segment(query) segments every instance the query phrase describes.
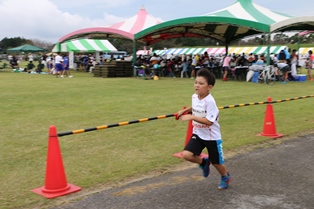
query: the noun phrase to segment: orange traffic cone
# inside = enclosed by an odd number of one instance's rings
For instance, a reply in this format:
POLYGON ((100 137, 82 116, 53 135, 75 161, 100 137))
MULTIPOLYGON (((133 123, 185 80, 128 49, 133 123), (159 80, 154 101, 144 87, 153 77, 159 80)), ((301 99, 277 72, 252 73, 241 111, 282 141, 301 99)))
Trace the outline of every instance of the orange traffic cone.
MULTIPOLYGON (((186 137, 184 145, 184 147, 187 145, 189 141, 192 136, 193 132, 193 128, 192 121, 191 119, 188 124, 187 132, 186 133, 186 137)), ((180 157, 178 158, 183 158, 182 153, 183 152, 181 152, 173 154, 173 156, 180 157)), ((206 157, 209 155, 201 153, 200 157, 206 157)))
POLYGON ((71 193, 81 190, 81 188, 77 186, 67 183, 61 154, 56 128, 55 126, 50 126, 49 140, 48 145, 48 149, 46 167, 46 172, 45 185, 39 188, 33 189, 32 191, 47 198, 53 198, 71 193))
POLYGON ((260 134, 255 135, 258 136, 264 136, 272 138, 278 138, 284 136, 284 134, 279 134, 276 132, 276 128, 273 109, 272 103, 271 105, 272 100, 269 96, 267 101, 271 103, 267 104, 265 117, 264 122, 264 128, 262 133, 260 134))

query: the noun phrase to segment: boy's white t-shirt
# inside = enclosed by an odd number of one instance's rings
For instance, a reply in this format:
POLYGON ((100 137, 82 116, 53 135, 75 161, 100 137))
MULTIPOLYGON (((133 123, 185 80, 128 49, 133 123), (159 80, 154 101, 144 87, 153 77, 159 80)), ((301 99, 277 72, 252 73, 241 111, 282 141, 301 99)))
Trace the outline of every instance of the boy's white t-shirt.
POLYGON ((206 140, 221 140, 220 126, 218 122, 219 118, 219 110, 214 99, 211 94, 210 94, 201 100, 200 101, 197 94, 193 94, 192 97, 192 114, 198 117, 204 118, 206 117, 209 121, 214 123, 211 126, 199 123, 195 121, 192 121, 193 129, 193 134, 194 134, 198 135, 201 139, 206 140))

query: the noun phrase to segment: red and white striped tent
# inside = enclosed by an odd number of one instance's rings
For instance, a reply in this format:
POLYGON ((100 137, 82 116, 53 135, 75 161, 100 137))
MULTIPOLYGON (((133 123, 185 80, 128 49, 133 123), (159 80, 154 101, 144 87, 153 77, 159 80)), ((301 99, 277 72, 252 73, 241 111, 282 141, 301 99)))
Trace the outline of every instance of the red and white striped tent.
POLYGON ((143 6, 142 7, 136 15, 124 21, 107 26, 103 27, 97 27, 81 29, 76 31, 74 31, 64 36, 59 39, 59 42, 63 42, 67 40, 85 36, 88 34, 106 34, 107 37, 117 37, 129 39, 134 40, 134 34, 135 34, 145 29, 160 23, 163 21, 159 19, 154 17, 147 12, 143 6))

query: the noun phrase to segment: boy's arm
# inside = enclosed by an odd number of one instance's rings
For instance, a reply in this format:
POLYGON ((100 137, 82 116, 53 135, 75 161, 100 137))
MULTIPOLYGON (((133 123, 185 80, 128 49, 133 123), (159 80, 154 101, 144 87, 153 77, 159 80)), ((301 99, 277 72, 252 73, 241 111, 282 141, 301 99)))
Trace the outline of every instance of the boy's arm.
POLYGON ((192 115, 188 115, 190 114, 186 115, 183 115, 181 118, 182 121, 188 121, 193 120, 199 123, 211 126, 214 123, 210 121, 206 118, 205 117, 203 118, 192 115))
POLYGON ((192 112, 192 107, 187 107, 189 108, 183 109, 177 112, 177 118, 181 118, 182 121, 188 121, 193 120, 199 123, 200 123, 211 126, 214 123, 210 121, 206 118, 203 118, 195 116, 191 114, 184 114, 187 113, 192 112))

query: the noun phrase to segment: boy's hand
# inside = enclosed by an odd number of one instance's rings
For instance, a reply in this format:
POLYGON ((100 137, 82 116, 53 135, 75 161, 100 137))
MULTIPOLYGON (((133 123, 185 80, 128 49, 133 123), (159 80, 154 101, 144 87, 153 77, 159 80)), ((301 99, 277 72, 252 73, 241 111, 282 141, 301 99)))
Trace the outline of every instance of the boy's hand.
POLYGON ((183 114, 187 114, 186 110, 184 109, 182 110, 181 110, 176 113, 175 112, 176 120, 178 120, 183 114))

